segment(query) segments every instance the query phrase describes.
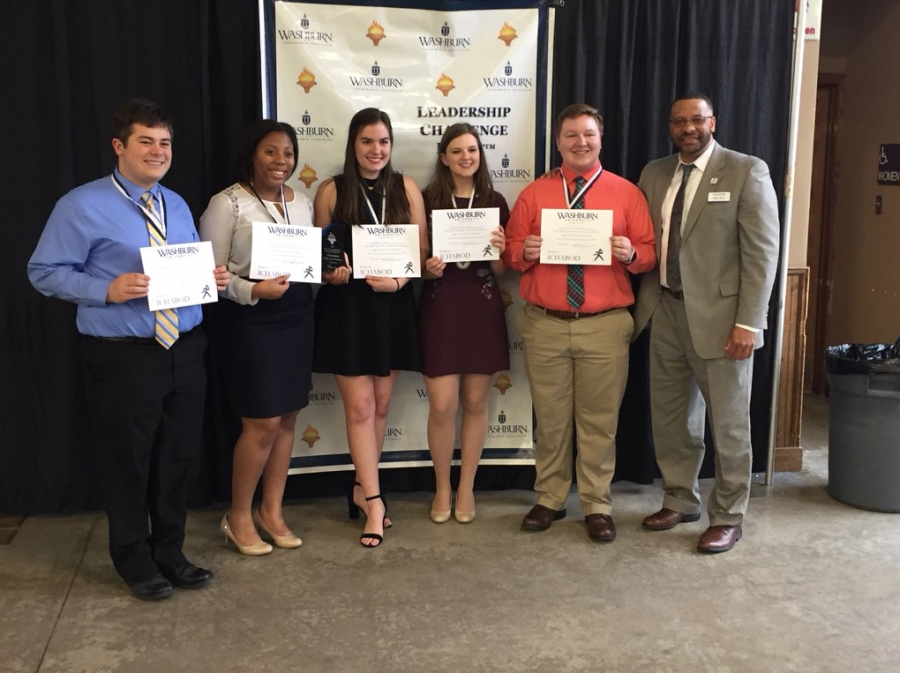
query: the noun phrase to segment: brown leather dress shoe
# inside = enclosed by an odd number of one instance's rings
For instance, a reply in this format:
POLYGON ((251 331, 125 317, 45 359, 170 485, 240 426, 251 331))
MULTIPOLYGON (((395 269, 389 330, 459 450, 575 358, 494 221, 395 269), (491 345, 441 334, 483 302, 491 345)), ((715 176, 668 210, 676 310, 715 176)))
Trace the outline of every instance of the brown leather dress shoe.
POLYGON ((641 524, 644 529, 655 531, 661 531, 670 529, 680 523, 694 522, 700 519, 700 513, 690 514, 686 514, 666 508, 662 508, 661 510, 645 518, 641 524))
POLYGON ((700 538, 697 548, 701 553, 722 553, 730 550, 742 536, 742 530, 740 526, 710 526, 703 534, 700 538))
POLYGON ((611 515, 597 513, 584 516, 587 527, 589 538, 596 542, 612 542, 616 537, 616 528, 611 515))
POLYGON ((551 509, 539 504, 533 507, 524 518, 521 525, 521 530, 536 532, 543 532, 550 528, 554 521, 565 518, 566 514, 566 509, 556 510, 551 509))

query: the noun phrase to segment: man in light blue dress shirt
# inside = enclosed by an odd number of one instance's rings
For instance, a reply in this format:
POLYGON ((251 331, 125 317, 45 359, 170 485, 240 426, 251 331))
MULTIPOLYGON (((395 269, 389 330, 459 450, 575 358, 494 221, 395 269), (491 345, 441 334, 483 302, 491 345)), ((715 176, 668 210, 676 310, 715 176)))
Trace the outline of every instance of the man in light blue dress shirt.
MULTIPOLYGON (((29 281, 43 294, 75 303, 96 451, 109 522, 109 550, 116 570, 136 597, 150 601, 171 596, 175 587, 189 589, 207 586, 213 574, 190 563, 183 554, 188 470, 199 451, 206 383, 204 356, 207 338, 198 327, 203 317, 200 305, 174 308, 177 340, 164 346, 156 337, 157 317, 146 301, 150 278, 141 272, 140 248, 150 246, 148 227, 153 223, 165 244, 185 243, 199 240, 189 208, 181 197, 159 184, 171 164, 173 127, 168 115, 153 102, 134 98, 114 113, 112 145, 118 159, 113 173, 72 190, 57 202, 28 265, 29 281)), ((224 266, 216 269, 216 283, 223 290, 230 276, 224 266)))

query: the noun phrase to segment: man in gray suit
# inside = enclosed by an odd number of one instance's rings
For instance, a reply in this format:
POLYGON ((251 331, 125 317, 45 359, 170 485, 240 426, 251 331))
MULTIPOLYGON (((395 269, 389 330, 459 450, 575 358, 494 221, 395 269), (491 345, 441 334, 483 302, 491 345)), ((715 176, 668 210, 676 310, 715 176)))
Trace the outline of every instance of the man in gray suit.
POLYGON ((650 163, 644 169, 638 184, 648 199, 656 235, 658 267, 642 277, 635 313, 635 336, 652 320, 650 344, 651 411, 656 457, 663 477, 663 508, 643 520, 644 529, 659 531, 701 518, 698 475, 704 455, 705 413, 708 409, 716 451, 716 480, 708 505, 709 527, 700 538, 697 550, 708 553, 728 552, 742 536, 742 524, 749 497, 752 460, 749 413, 753 351, 762 345, 768 304, 777 268, 779 241, 778 207, 768 167, 762 160, 723 148, 713 140, 716 124, 712 102, 702 93, 688 93, 672 103, 668 129, 679 153, 650 163))

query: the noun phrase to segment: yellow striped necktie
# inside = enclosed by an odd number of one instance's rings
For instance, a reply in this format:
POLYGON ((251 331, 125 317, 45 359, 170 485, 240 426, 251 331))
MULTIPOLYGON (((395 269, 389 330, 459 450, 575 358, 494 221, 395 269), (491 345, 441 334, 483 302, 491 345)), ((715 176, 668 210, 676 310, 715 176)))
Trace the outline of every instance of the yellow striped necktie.
MULTIPOLYGON (((155 311, 155 340, 166 349, 171 348, 179 337, 179 318, 175 309, 162 309, 155 311)), ((165 236, 162 232, 152 193, 148 191, 142 197, 150 216, 147 220, 147 228, 151 247, 161 246, 166 244, 165 236)))

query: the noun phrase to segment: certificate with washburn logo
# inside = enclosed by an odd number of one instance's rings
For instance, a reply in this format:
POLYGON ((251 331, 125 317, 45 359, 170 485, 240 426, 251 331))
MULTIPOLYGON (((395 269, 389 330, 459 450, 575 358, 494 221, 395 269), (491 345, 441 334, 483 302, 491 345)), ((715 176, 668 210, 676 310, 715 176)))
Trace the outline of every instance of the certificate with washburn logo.
POLYGON ((541 239, 540 263, 549 264, 611 265, 611 243, 613 214, 611 210, 603 210, 543 209, 541 217, 541 239))
POLYGON ((432 255, 440 258, 445 262, 465 262, 497 260, 500 256, 498 248, 492 246, 490 242, 493 232, 499 228, 499 208, 475 208, 470 209, 436 210, 432 211, 432 255))
POLYGON ((215 266, 212 245, 209 241, 198 241, 189 243, 140 248, 144 274, 150 277, 148 299, 150 310, 154 311, 192 305, 216 302, 218 298, 215 277, 215 266))
POLYGON ((321 234, 322 230, 315 227, 278 224, 267 222, 252 222, 252 240, 250 278, 260 280, 288 275, 291 282, 321 283, 321 234))
POLYGON ((420 278, 420 255, 418 225, 410 224, 385 226, 376 225, 352 226, 353 262, 353 278, 360 279, 368 276, 402 278, 420 278))

